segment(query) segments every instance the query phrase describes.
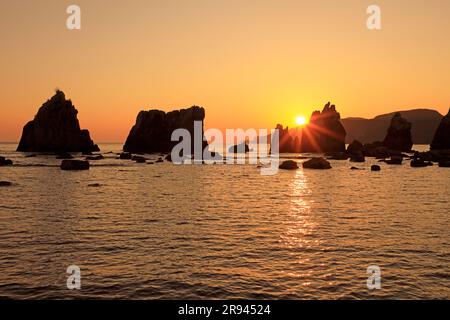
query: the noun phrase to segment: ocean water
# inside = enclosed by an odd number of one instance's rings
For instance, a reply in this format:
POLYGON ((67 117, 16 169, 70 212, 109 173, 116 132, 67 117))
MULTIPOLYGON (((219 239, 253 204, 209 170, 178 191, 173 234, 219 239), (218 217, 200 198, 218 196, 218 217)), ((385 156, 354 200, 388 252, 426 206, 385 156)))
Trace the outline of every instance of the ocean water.
POLYGON ((309 170, 281 171, 275 176, 263 176, 255 165, 174 165, 170 163, 137 164, 128 160, 117 160, 115 153, 122 149, 120 144, 105 144, 100 146, 107 159, 91 163, 90 171, 66 172, 59 170, 59 161, 53 156, 24 157, 23 153, 14 153, 15 144, 0 144, 0 154, 15 161, 14 167, 0 167, 0 179, 14 182, 13 186, 0 188, 0 298, 31 299, 109 298, 116 299, 246 299, 450 299, 450 226, 449 219, 450 169, 437 167, 411 168, 407 162, 400 166, 390 166, 382 163, 382 172, 370 172, 370 166, 378 161, 370 158, 363 165, 344 161, 331 161, 333 169, 322 171, 309 170), (66 268, 76 264, 81 270, 81 290, 68 290, 66 268), (372 291, 367 288, 368 266, 379 266, 381 270, 381 289, 372 291), (366 170, 349 170, 355 165, 366 170), (88 186, 97 183, 99 187, 88 186))

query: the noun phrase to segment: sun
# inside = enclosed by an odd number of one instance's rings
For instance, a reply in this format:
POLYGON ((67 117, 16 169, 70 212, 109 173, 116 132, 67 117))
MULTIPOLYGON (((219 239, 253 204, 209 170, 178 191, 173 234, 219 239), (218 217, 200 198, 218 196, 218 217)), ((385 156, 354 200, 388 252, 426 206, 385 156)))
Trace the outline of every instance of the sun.
POLYGON ((306 117, 302 116, 300 116, 296 117, 296 121, 295 119, 297 125, 302 126, 306 124, 306 117))

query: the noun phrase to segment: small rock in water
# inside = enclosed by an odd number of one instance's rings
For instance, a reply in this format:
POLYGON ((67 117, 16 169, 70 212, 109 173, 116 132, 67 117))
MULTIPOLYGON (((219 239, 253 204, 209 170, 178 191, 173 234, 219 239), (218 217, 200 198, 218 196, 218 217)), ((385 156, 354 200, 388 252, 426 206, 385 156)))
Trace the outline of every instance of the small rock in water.
POLYGON ((89 184, 88 187, 98 187, 102 186, 98 183, 92 183, 94 184, 89 184))
POLYGON ((288 170, 294 170, 299 168, 297 162, 296 162, 292 160, 286 160, 288 161, 283 161, 281 165, 280 164, 279 169, 288 170))
POLYGON ((88 161, 78 160, 63 160, 61 163, 61 167, 60 165, 61 170, 89 170, 89 163, 88 161))
POLYGON ((120 159, 131 160, 132 157, 131 153, 126 152, 122 152, 119 156, 120 159))
POLYGON ((349 155, 347 153, 343 152, 337 152, 335 153, 327 153, 326 155, 328 160, 347 160, 349 159, 349 155))
POLYGON ((410 166, 413 167, 418 168, 422 167, 426 167, 432 165, 432 163, 427 161, 425 161, 422 159, 412 159, 410 163, 410 166))
POLYGON ((365 162, 365 158, 363 153, 361 152, 357 152, 353 154, 350 157, 350 161, 353 162, 365 162))
POLYGON ((101 155, 95 155, 86 157, 86 160, 89 161, 93 161, 100 160, 104 159, 104 156, 100 154, 101 155))
POLYGON ((381 171, 381 167, 378 165, 372 165, 371 167, 371 171, 381 171))
POLYGON ((314 169, 330 169, 332 168, 330 162, 329 162, 325 159, 321 157, 315 157, 303 163, 303 168, 314 169))
POLYGON ((13 164, 12 160, 8 159, 5 158, 0 156, 0 166, 9 166, 13 164))
POLYGON ((391 159, 389 159, 385 161, 387 164, 394 165, 401 165, 403 160, 403 157, 399 156, 391 156, 391 159))
POLYGON ((146 158, 145 157, 134 155, 136 156, 134 156, 130 159, 138 163, 144 163, 146 162, 146 158))
POLYGON ((12 186, 12 183, 8 181, 0 181, 0 187, 12 186))
POLYGON ((362 168, 360 168, 352 166, 350 169, 353 170, 362 170, 362 168))

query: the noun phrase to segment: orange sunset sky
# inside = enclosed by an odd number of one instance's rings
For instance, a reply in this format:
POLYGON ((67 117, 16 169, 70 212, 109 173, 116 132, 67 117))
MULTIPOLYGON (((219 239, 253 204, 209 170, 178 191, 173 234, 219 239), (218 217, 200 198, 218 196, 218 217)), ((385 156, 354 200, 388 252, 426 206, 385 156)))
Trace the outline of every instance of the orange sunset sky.
POLYGON ((331 99, 343 117, 354 116, 371 117, 382 113, 411 108, 433 108, 445 114, 450 106, 450 0, 341 0, 126 0, 38 0, 0 0, 0 141, 18 141, 24 124, 31 120, 43 102, 52 95, 56 87, 62 89, 78 109, 81 126, 90 130, 92 138, 97 142, 124 142, 139 110, 157 108, 165 111, 195 105, 206 107, 206 128, 272 128, 278 123, 293 125, 297 116, 308 115, 331 99), (380 5, 382 12, 382 31, 369 31, 366 27, 367 7, 372 4, 380 5), (66 7, 74 3, 81 7, 82 30, 72 31, 66 29, 66 7))

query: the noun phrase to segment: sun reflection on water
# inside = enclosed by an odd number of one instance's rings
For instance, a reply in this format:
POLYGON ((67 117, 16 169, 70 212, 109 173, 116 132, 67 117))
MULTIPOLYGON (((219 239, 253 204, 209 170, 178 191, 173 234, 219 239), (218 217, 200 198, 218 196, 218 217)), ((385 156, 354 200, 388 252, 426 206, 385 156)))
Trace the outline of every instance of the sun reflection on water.
POLYGON ((308 184, 308 179, 302 170, 297 170, 295 176, 292 177, 289 190, 290 194, 290 207, 285 224, 286 229, 282 236, 282 240, 288 248, 301 248, 310 247, 316 244, 316 240, 312 239, 314 234, 314 230, 316 226, 311 210, 311 190, 308 184))

